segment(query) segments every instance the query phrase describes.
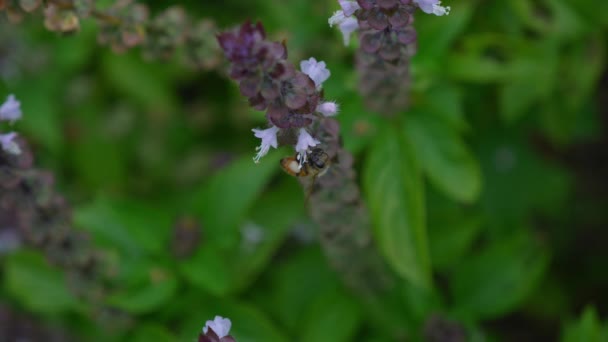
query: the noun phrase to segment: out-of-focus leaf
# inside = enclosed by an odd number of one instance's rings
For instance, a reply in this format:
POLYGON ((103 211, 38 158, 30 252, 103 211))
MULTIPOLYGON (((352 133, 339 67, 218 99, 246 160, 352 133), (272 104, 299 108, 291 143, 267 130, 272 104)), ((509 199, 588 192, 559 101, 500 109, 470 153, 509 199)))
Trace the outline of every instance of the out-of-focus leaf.
POLYGON ((234 287, 237 291, 247 287, 271 260, 273 254, 285 239, 292 225, 304 217, 304 211, 303 192, 295 179, 285 178, 285 182, 279 184, 277 190, 263 195, 251 210, 250 221, 242 225, 240 230, 241 236, 241 241, 235 256, 234 271, 235 283, 234 287))
POLYGON ((387 126, 380 133, 370 151, 364 167, 363 182, 367 200, 369 206, 374 227, 373 231, 375 239, 381 251, 390 265, 405 279, 420 287, 429 287, 431 268, 429 259, 425 221, 425 210, 423 181, 410 143, 396 128, 387 126))
POLYGON ((172 224, 172 213, 165 208, 149 205, 141 201, 112 199, 99 197, 96 201, 89 205, 75 209, 74 219, 76 224, 83 229, 90 232, 98 242, 105 244, 109 247, 118 247, 124 254, 161 253, 166 249, 166 245, 172 224))
POLYGON ((541 42, 531 42, 524 40, 514 40, 511 48, 516 49, 517 53, 508 63, 507 67, 509 72, 508 79, 502 86, 499 94, 500 98, 501 116, 508 123, 513 122, 529 112, 533 105, 538 103, 547 98, 559 83, 558 62, 559 47, 556 39, 548 39, 541 42))
POLYGON ((299 251, 288 258, 280 258, 270 271, 268 278, 263 280, 269 285, 259 292, 256 299, 265 310, 271 313, 284 326, 291 332, 295 333, 300 332, 299 323, 304 320, 304 315, 312 303, 311 299, 316 298, 317 294, 327 292, 339 287, 339 281, 336 274, 330 269, 319 247, 309 247, 299 251), (293 310, 296 306, 300 310, 293 310))
MULTIPOLYGON (((160 325, 152 324, 148 323, 139 326, 129 338, 128 341, 139 342, 150 342, 155 341, 172 342, 177 341, 176 337, 166 328, 160 325)), ((195 335, 190 339, 194 342, 198 335, 195 335)))
POLYGON ((26 251, 22 251, 7 257, 4 261, 4 285, 7 292, 13 296, 27 309, 37 313, 50 314, 59 314, 77 310, 80 306, 77 299, 68 289, 64 275, 58 270, 51 267, 40 255, 33 252, 26 251))
POLYGON ((103 75, 119 93, 129 98, 135 99, 138 103, 148 110, 156 112, 167 112, 176 107, 177 102, 173 91, 171 83, 167 77, 166 67, 171 65, 165 63, 163 64, 156 62, 143 63, 140 54, 132 53, 121 55, 117 55, 109 53, 103 55, 102 64, 104 74, 103 75))
POLYGON ((237 160, 213 176, 195 192, 192 205, 192 209, 201 219, 207 238, 215 243, 225 246, 238 242, 238 226, 243 220, 247 212, 254 203, 259 194, 270 179, 280 169, 279 165, 280 153, 274 152, 264 157, 258 165, 254 163, 251 156, 245 156, 237 160))
POLYGON ((551 23, 547 33, 561 38, 565 40, 580 38, 579 37, 583 34, 590 31, 595 31, 595 27, 590 25, 584 21, 576 11, 569 5, 567 0, 546 0, 544 1, 551 14, 551 23))
POLYGON ((129 170, 127 166, 125 149, 120 142, 112 141, 96 132, 92 131, 88 131, 78 142, 70 146, 70 157, 78 174, 84 186, 95 189, 103 190, 111 188, 115 188, 126 182, 129 177, 129 170))
POLYGON ((418 64, 422 65, 437 64, 446 57, 446 52, 455 39, 465 30, 472 16, 475 5, 472 1, 462 1, 449 4, 453 8, 449 16, 437 17, 420 13, 416 17, 416 29, 418 33, 418 50, 412 61, 414 65, 418 64))
POLYGON ((563 170, 541 159, 532 152, 529 147, 521 143, 521 139, 514 135, 494 132, 486 135, 477 143, 485 184, 480 200, 488 220, 494 226, 504 226, 507 230, 509 224, 518 222, 533 210, 540 210, 549 214, 559 212, 569 191, 569 177, 563 170))
POLYGON ((561 339, 562 342, 577 342, 581 341, 590 342, 603 342, 608 340, 608 331, 602 328, 602 325, 594 308, 589 306, 585 308, 581 316, 577 321, 569 323, 565 328, 562 334, 561 339))
MULTIPOLYGON (((22 83, 14 91, 18 100, 20 101, 23 114, 22 119, 15 125, 20 131, 22 127, 25 136, 31 136, 31 141, 38 141, 51 151, 57 154, 63 145, 63 138, 61 130, 59 102, 57 102, 56 85, 60 79, 54 75, 48 75, 48 77, 42 78, 37 78, 35 82, 30 79, 22 83), (31 85, 35 83, 35 88, 31 85)), ((5 98, 1 96, 0 101, 4 102, 5 98)))
POLYGON ((180 262, 180 268, 186 278, 194 284, 216 295, 224 295, 228 293, 237 292, 247 287, 263 269, 286 236, 291 224, 303 216, 303 207, 301 191, 295 180, 289 179, 291 185, 281 184, 278 191, 263 195, 251 210, 251 219, 239 226, 239 242, 230 248, 222 248, 210 243, 204 245, 191 259, 180 262))
POLYGON ((225 296, 233 285, 231 269, 231 263, 232 257, 230 251, 224 251, 214 244, 206 244, 201 248, 199 248, 195 254, 190 258, 179 263, 179 269, 183 276, 192 284, 217 296, 225 296))
POLYGON ((408 114, 405 124, 405 132, 417 157, 433 185, 450 197, 458 201, 469 202, 475 201, 479 196, 481 188, 481 175, 479 165, 462 140, 452 128, 418 110, 412 110, 408 114))
POLYGON ((604 15, 608 12, 608 2, 591 0, 566 0, 565 3, 572 8, 578 12, 590 28, 596 29, 598 25, 608 26, 608 16, 604 15))
POLYGON ((505 240, 503 239, 489 245, 480 252, 464 258, 458 266, 453 269, 452 286, 454 302, 453 310, 457 317, 464 320, 477 320, 498 317, 511 311, 527 297, 540 281, 548 265, 549 257, 547 251, 532 241, 530 236, 522 233, 505 240))
POLYGON ((298 328, 302 335, 297 339, 304 342, 330 341, 335 342, 345 341, 344 342, 356 340, 355 335, 361 320, 361 310, 356 302, 351 297, 346 295, 341 289, 334 289, 320 294, 314 299, 305 315, 303 324, 298 328))
POLYGON ((454 84, 442 83, 425 90, 426 95, 420 105, 423 108, 438 119, 442 120, 447 124, 455 131, 461 132, 467 129, 468 125, 465 120, 464 109, 461 92, 459 90, 454 84))
POLYGON ((482 219, 478 216, 463 217, 461 214, 457 216, 452 216, 448 219, 439 221, 434 224, 429 223, 429 234, 431 257, 433 266, 439 270, 448 270, 462 260, 463 257, 481 231, 482 225, 482 219))
POLYGON ((488 83, 504 81, 507 77, 508 73, 503 62, 491 57, 483 56, 478 54, 466 53, 461 52, 453 54, 449 57, 449 62, 446 67, 446 73, 452 78, 456 80, 480 83, 488 83))
POLYGON ((159 309, 170 300, 176 293, 178 286, 178 281, 176 277, 165 270, 159 269, 155 270, 149 270, 150 273, 148 282, 137 287, 128 289, 112 295, 107 299, 110 305, 132 314, 141 314, 153 312, 159 309))

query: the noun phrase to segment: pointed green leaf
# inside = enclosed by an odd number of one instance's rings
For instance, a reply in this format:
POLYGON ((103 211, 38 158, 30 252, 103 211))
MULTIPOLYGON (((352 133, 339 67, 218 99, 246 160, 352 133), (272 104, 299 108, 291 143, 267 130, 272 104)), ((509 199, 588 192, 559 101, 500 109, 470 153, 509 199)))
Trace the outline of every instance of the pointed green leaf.
POLYGON ((447 195, 456 200, 466 202, 473 202, 479 197, 481 188, 481 174, 479 164, 462 140, 452 128, 430 116, 418 111, 411 111, 408 116, 405 123, 405 129, 407 136, 412 142, 412 146, 419 160, 431 183, 447 195))
POLYGON ((388 262, 402 277, 418 286, 425 287, 430 286, 430 276, 431 270, 428 252, 427 239, 425 224, 425 208, 423 183, 419 169, 414 158, 411 145, 396 128, 387 126, 378 136, 375 143, 372 147, 364 167, 363 183, 374 226, 373 233, 378 246, 388 262))

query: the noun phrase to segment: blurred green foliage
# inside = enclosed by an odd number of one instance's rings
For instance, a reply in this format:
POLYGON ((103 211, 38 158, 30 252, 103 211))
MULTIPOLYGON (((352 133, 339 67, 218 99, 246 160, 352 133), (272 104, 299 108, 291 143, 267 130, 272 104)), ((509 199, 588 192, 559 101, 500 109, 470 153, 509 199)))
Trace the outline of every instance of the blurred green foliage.
MULTIPOLYGON (((249 109, 222 70, 195 72, 175 61, 145 61, 136 50, 118 55, 95 43, 96 25, 87 21, 77 34, 64 37, 45 31, 37 16, 16 27, 1 21, 0 40, 17 48, 5 53, 19 54, 0 84, 0 94, 16 93, 26 115, 15 127, 34 145, 37 164, 56 173, 59 188, 73 204, 75 226, 89 233, 95 243, 112 261, 112 290, 104 303, 133 317, 123 326, 102 330, 86 305, 70 293, 61 271, 49 265, 35 249, 0 256, 1 301, 72 333, 78 340, 192 341, 207 320, 218 314, 232 319, 232 335, 239 341, 390 341, 399 338, 391 332, 402 331, 416 341, 438 328, 427 322, 433 314, 461 326, 471 341, 608 341, 606 252, 608 199, 593 188, 608 190, 606 107, 606 55, 608 2, 584 0, 447 1, 453 10, 447 17, 415 16, 420 45, 411 67, 414 76, 411 108, 392 120, 367 111, 356 91, 357 76, 353 66, 354 47, 343 47, 338 33, 327 27, 327 18, 338 6, 334 0, 248 1, 182 2, 189 11, 228 27, 250 18, 263 21, 270 36, 286 40, 292 63, 313 56, 326 62, 333 75, 325 84, 325 96, 341 104, 340 120, 345 147, 356 154, 363 193, 372 217, 374 242, 400 279, 398 300, 402 317, 373 317, 384 308, 374 308, 342 284, 321 253, 314 224, 307 217, 303 191, 278 166, 278 159, 293 152, 283 147, 256 165, 251 160, 256 142, 250 130, 264 125, 263 115, 249 109), (190 256, 179 257, 171 246, 177 220, 186 215, 199 223, 200 242, 190 256)), ((148 1, 156 12, 165 4, 148 1)))

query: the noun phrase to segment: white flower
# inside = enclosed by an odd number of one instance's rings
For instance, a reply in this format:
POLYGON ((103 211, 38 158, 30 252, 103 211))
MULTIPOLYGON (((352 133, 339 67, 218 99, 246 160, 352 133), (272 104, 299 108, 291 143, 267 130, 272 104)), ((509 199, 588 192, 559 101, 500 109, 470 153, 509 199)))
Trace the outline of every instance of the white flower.
POLYGON ((330 71, 326 67, 325 62, 321 61, 317 62, 317 61, 313 56, 307 60, 301 61, 300 66, 302 72, 309 76, 314 82, 317 88, 319 88, 323 85, 321 84, 328 79, 330 75, 330 71))
POLYGON ((339 3, 342 9, 344 16, 348 17, 352 15, 356 10, 360 9, 360 8, 359 4, 355 1, 349 0, 338 0, 339 3))
POLYGON ((231 327, 231 323, 230 319, 219 316, 215 316, 214 321, 208 320, 203 328, 203 332, 205 335, 210 327, 220 339, 228 335, 231 327))
POLYGON ((297 142, 295 149, 298 154, 299 154, 300 158, 300 164, 303 164, 306 160, 307 154, 310 147, 313 147, 320 143, 320 142, 312 137, 304 128, 300 128, 300 130, 297 142))
POLYGON ((414 0, 423 11, 429 14, 434 14, 438 16, 448 15, 451 9, 449 6, 443 7, 440 0, 414 0))
POLYGON ((324 102, 317 105, 316 111, 322 114, 327 117, 336 115, 338 112, 339 108, 337 103, 330 101, 326 102, 324 102))
POLYGON ((277 138, 277 134, 280 128, 273 126, 265 130, 255 129, 251 129, 254 133, 255 137, 262 139, 260 146, 256 147, 257 155, 253 159, 255 163, 258 163, 261 158, 268 153, 270 147, 276 148, 278 147, 277 138))
POLYGON ((357 18, 353 17, 346 16, 344 11, 340 10, 340 11, 335 12, 333 16, 329 18, 328 22, 331 28, 332 27, 337 24, 339 28, 343 35, 344 45, 347 46, 350 40, 350 35, 359 28, 357 18))
POLYGON ((21 118, 22 113, 20 107, 20 102, 16 100, 15 96, 12 94, 7 97, 7 99, 0 107, 0 120, 4 120, 13 122, 21 118))
POLYGON ((21 151, 18 144, 14 141, 14 139, 17 135, 17 133, 13 132, 9 132, 11 133, 4 134, 0 134, 0 146, 1 144, 3 150, 9 153, 17 155, 21 153, 21 151))

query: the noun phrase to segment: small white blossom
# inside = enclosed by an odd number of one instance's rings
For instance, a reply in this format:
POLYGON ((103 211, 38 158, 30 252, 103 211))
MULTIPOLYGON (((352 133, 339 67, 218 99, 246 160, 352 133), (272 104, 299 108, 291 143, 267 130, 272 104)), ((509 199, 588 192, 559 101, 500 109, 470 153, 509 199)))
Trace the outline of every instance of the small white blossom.
POLYGON ((280 128, 273 126, 265 130, 257 129, 251 129, 254 133, 255 137, 262 139, 260 146, 256 147, 256 151, 258 151, 257 155, 253 159, 255 163, 258 163, 260 159, 268 153, 270 147, 277 148, 278 146, 277 138, 277 134, 280 128))
POLYGON ((327 117, 336 115, 338 113, 339 109, 338 104, 334 102, 330 101, 326 102, 324 102, 317 105, 316 111, 322 114, 327 117))
POLYGON ((208 320, 203 328, 203 332, 205 335, 210 327, 217 335, 220 339, 228 335, 231 327, 231 323, 230 319, 219 316, 215 316, 214 321, 208 320))
POLYGON ((348 17, 354 14, 354 12, 360 8, 359 4, 355 1, 351 0, 340 0, 338 1, 342 9, 344 16, 348 17))
POLYGON ((14 140, 18 133, 12 132, 5 134, 0 134, 0 146, 1 144, 3 150, 9 153, 17 155, 21 153, 21 148, 20 150, 19 146, 14 140))
POLYGON ((347 46, 350 40, 350 35, 359 28, 358 22, 356 18, 352 17, 346 16, 343 10, 335 12, 333 16, 329 18, 328 22, 331 28, 332 27, 337 24, 339 28, 343 35, 344 45, 347 46))
POLYGON ((320 143, 319 141, 315 139, 303 128, 301 128, 299 134, 297 142, 295 149, 298 154, 299 154, 300 158, 299 159, 301 165, 306 161, 307 154, 310 147, 313 147, 320 143))
POLYGON ((20 107, 20 102, 16 100, 15 96, 12 94, 7 97, 7 99, 0 107, 0 120, 10 121, 11 123, 21 118, 22 113, 20 107))
POLYGON ((330 71, 326 67, 325 62, 321 61, 317 62, 317 61, 313 56, 307 60, 301 61, 300 66, 302 72, 309 76, 313 80, 315 84, 318 89, 323 85, 321 84, 328 79, 330 75, 330 71))
POLYGON ((439 16, 448 15, 451 9, 449 6, 441 6, 441 0, 414 0, 418 5, 425 13, 432 14, 439 16))

